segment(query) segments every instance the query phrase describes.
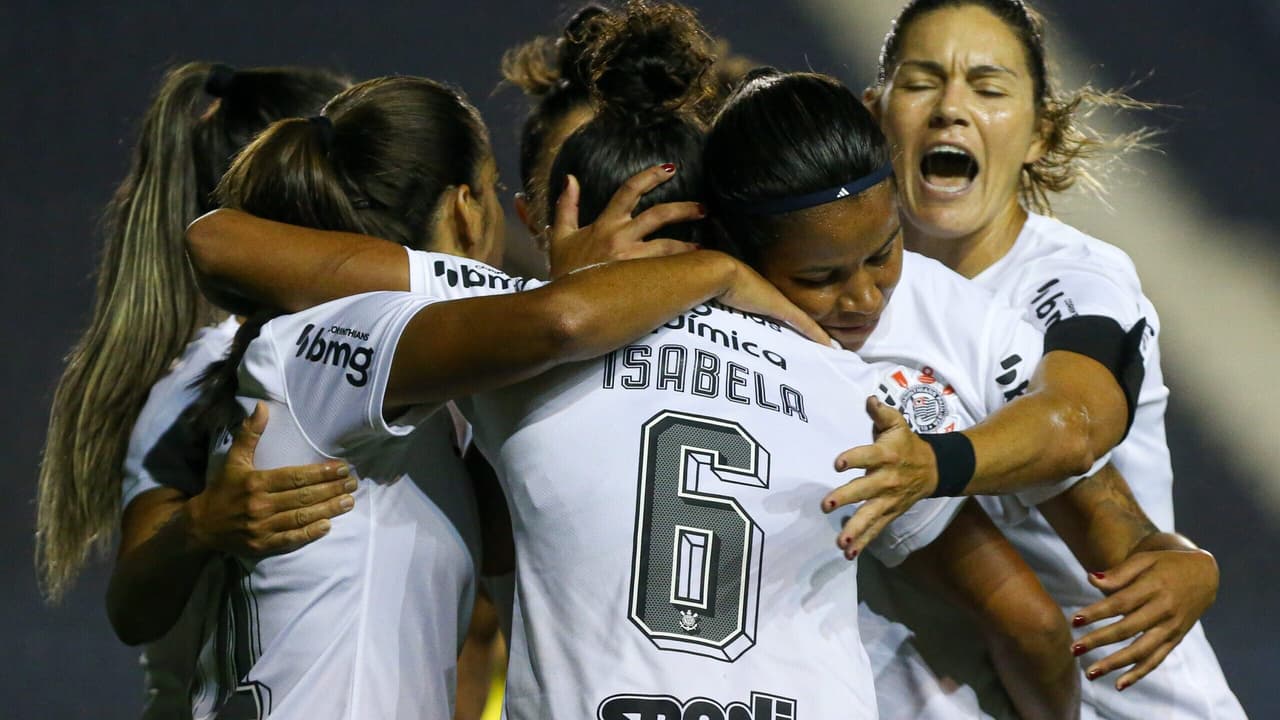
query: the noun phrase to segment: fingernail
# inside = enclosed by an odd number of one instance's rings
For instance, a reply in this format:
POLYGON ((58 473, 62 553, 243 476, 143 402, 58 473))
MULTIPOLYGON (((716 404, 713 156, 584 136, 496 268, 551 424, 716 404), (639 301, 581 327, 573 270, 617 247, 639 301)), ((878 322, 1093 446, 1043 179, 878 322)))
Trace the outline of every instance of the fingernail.
POLYGON ((1105 574, 1102 572, 1092 572, 1091 575, 1095 578, 1099 580, 1105 579, 1105 574))
POLYGON ((1123 692, 1129 685, 1125 683, 1118 683, 1116 687, 1116 688, 1118 692, 1123 692))
POLYGON ((828 513, 835 509, 835 502, 832 500, 825 500, 823 503, 823 510, 828 513))
POLYGON ((349 478, 344 484, 344 490, 350 492, 354 492, 358 487, 358 481, 354 478, 349 478))
POLYGON ((1100 670, 1092 669, 1086 672, 1086 678, 1091 681, 1097 679, 1101 674, 1100 670))
POLYGON ((345 477, 349 476, 350 472, 349 466, 344 463, 337 467, 336 470, 338 477, 345 477))
POLYGON ((570 188, 570 176, 566 175, 564 181, 563 190, 566 191, 570 188))
POLYGON ((665 163, 660 166, 663 171, 670 174, 675 172, 676 167, 674 163, 665 163))
POLYGON ((847 467, 847 463, 843 459, 839 459, 835 464, 837 471, 844 471, 847 467))
POLYGON ((1079 627, 1084 625, 1088 622, 1086 618, 1082 615, 1077 615, 1073 618, 1072 623, 1074 627, 1079 627))
POLYGON ((705 216, 708 212, 706 205, 702 203, 697 203, 697 208, 699 213, 705 216))
POLYGON ((846 551, 845 555, 846 559, 850 561, 854 560, 858 554, 857 550, 846 551))
POLYGON ((1086 648, 1081 644, 1075 644, 1072 648, 1072 654, 1078 657, 1086 652, 1086 648))
POLYGON ((837 542, 838 546, 842 549, 846 549, 850 542, 848 538, 844 537, 840 537, 837 542))
POLYGON ((349 496, 344 496, 340 501, 340 505, 343 509, 348 510, 354 507, 354 499, 349 496))

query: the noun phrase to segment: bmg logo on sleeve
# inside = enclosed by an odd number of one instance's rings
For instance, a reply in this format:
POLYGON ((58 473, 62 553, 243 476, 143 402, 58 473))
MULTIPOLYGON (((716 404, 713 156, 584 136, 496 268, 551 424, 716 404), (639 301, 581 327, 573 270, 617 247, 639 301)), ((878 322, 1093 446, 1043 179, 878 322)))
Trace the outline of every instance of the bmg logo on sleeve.
POLYGON ((372 348, 339 339, 341 337, 363 340, 368 340, 368 333, 335 326, 328 328, 328 338, 325 328, 318 328, 313 324, 307 324, 295 343, 298 348, 295 357, 323 364, 328 364, 348 370, 344 376, 353 387, 364 387, 367 383, 374 353, 372 348))

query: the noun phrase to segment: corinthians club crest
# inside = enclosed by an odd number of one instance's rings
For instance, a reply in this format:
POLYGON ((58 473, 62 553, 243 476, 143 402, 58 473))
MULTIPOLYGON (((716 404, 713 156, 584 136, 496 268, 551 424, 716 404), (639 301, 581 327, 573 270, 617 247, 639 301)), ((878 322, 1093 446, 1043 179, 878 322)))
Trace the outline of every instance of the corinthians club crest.
POLYGON ((877 389, 879 398, 886 404, 903 413, 911 428, 919 433, 943 433, 955 430, 958 417, 952 410, 954 391, 952 387, 936 377, 932 368, 927 366, 918 371, 900 367, 886 375, 877 389))

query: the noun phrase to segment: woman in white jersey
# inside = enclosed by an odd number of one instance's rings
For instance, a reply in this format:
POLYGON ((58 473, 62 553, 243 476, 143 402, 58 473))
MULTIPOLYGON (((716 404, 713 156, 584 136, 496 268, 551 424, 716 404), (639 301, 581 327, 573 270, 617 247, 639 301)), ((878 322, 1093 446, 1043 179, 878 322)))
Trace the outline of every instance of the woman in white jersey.
MULTIPOLYGON (((359 480, 355 509, 333 524, 328 536, 292 554, 269 558, 229 557, 230 584, 219 636, 230 642, 201 666, 203 679, 217 691, 197 700, 197 713, 217 712, 219 717, 450 717, 458 627, 470 616, 471 565, 456 562, 457 532, 449 492, 425 493, 417 486, 423 475, 448 475, 443 453, 418 449, 405 436, 433 418, 444 400, 528 377, 554 365, 599 354, 714 296, 753 310, 772 310, 815 328, 755 274, 721 254, 697 252, 588 269, 524 295, 438 304, 440 296, 376 293, 338 300, 291 316, 260 309, 240 328, 230 357, 209 370, 194 415, 208 431, 226 426, 254 400, 266 401, 275 415, 256 450, 264 466, 344 458, 359 480), (622 282, 637 290, 628 298, 615 291, 622 282)), ((218 189, 223 204, 272 218, 332 230, 357 231, 488 260, 500 255, 501 222, 495 167, 480 116, 456 92, 423 78, 383 78, 358 85, 330 101, 322 116, 276 123, 239 157, 218 189)), ((443 280, 456 287, 486 286, 502 277, 468 269, 443 280)), ((628 229, 659 226, 670 207, 624 222, 628 229)), ((430 477, 430 482, 451 484, 455 497, 468 488, 447 478, 430 477)), ((648 180, 677 172, 668 166, 651 170, 648 180)))
MULTIPOLYGON (((1004 597, 993 600, 988 610, 1012 609, 1025 611, 1023 617, 1013 619, 1001 618, 1005 623, 991 623, 996 627, 1006 631, 1005 635, 1016 636, 1016 628, 1028 631, 1020 641, 1024 644, 1016 650, 1024 651, 1023 656, 1005 664, 1015 673, 1025 667, 1040 675, 1031 679, 1041 683, 1034 688, 1046 696, 1052 696, 1054 685, 1064 689, 1061 699, 1071 700, 1070 686, 1074 676, 1063 649, 1066 644, 1066 629, 1061 617, 1055 613, 1046 597, 1044 605, 1049 607, 1049 611, 1037 616, 1034 594, 1039 588, 1027 588, 1022 593, 1015 592, 1010 577, 1025 581, 1031 573, 1014 570, 997 575, 988 567, 988 575, 981 579, 995 583, 1003 580, 1004 597), (1036 651, 1051 657, 1056 649, 1058 658, 1037 664, 1036 651), (1054 637, 1058 638, 1058 646, 1036 643, 1054 637), (1061 627, 1061 634, 1052 634, 1054 622, 1061 627), (1009 596, 1016 596, 1015 604, 1008 601, 1009 596), (1031 615, 1031 620, 1025 620, 1025 615, 1031 615), (1054 672, 1040 672, 1047 668, 1054 672), (1065 669, 1066 677, 1060 676, 1065 669)), ((631 143, 624 143, 617 133, 623 131, 630 133, 633 140, 638 130, 627 130, 628 124, 606 119, 590 125, 590 132, 575 133, 572 141, 554 162, 558 170, 552 174, 551 184, 559 187, 567 169, 576 167, 583 176, 595 178, 600 184, 599 188, 589 186, 587 196, 580 209, 585 217, 590 218, 601 212, 609 191, 625 172, 602 162, 603 148, 612 145, 615 152, 621 152, 621 146, 629 147, 631 143)), ((688 125, 686 120, 673 117, 664 124, 648 124, 646 132, 657 139, 657 144, 673 156, 694 158, 688 165, 696 166, 696 158, 700 152, 701 134, 688 125)), ((638 77, 638 73, 601 74, 600 94, 607 97, 627 94, 625 84, 628 78, 638 77), (613 81, 620 78, 624 85, 621 89, 613 81)), ((663 186, 664 192, 687 196, 697 192, 696 183, 680 184, 689 175, 683 174, 675 182, 663 186)), ((1002 551, 992 543, 983 549, 998 559, 1002 551)), ((224 248, 233 243, 219 242, 204 242, 210 248, 224 248)), ((637 22, 643 27, 645 15, 643 11, 636 10, 637 22)), ((856 139, 858 128, 853 128, 849 134, 856 139)), ((892 214, 882 213, 887 221, 892 214)), ((984 589, 978 588, 974 593, 983 593, 984 589)), ((278 290, 280 282, 271 284, 278 290)), ((656 111, 650 106, 649 113, 656 111)))
MULTIPOLYGON (((1132 426, 1111 457, 1129 482, 1138 502, 1159 529, 1173 530, 1172 474, 1163 426, 1167 395, 1159 363, 1159 320, 1128 257, 1120 250, 1045 216, 1051 194, 1089 178, 1086 161, 1095 153, 1133 142, 1131 136, 1107 143, 1081 128, 1079 114, 1091 103, 1130 105, 1128 99, 1086 90, 1073 94, 1059 94, 1048 74, 1043 19, 1021 0, 921 0, 906 4, 886 38, 877 82, 864 96, 894 148, 906 247, 937 259, 991 291, 1044 330, 1049 345, 1079 349, 1095 358, 1119 354, 1123 336, 1140 334, 1142 364, 1127 367, 1126 392, 1132 426), (1133 331, 1138 319, 1145 319, 1145 330, 1133 331)), ((1141 553, 1119 566, 1093 564, 1094 576, 1081 574, 1040 513, 1005 531, 1080 626, 1128 612, 1128 618, 1080 638, 1075 648, 1091 680, 1147 657, 1111 684, 1091 683, 1086 689, 1085 702, 1105 717, 1242 717, 1194 614, 1177 614, 1148 599, 1162 577, 1141 553), (1099 648, 1136 637, 1132 644, 1109 656, 1099 648), (1132 689, 1119 694, 1163 659, 1161 667, 1132 689)), ((1165 571, 1216 584, 1216 566, 1188 554, 1183 565, 1165 571)), ((1082 359, 1075 362, 1105 383, 1105 370, 1082 359)))
POLYGON ((107 599, 108 616, 120 639, 130 644, 147 643, 142 659, 146 672, 145 718, 175 717, 189 711, 188 685, 199 643, 204 594, 217 591, 205 565, 214 548, 248 550, 249 545, 264 542, 264 550, 281 552, 306 540, 291 518, 273 529, 246 528, 244 512, 250 501, 284 504, 290 510, 305 508, 316 522, 339 513, 343 483, 333 468, 291 471, 294 481, 307 485, 310 496, 300 505, 296 495, 249 491, 237 481, 203 493, 204 445, 181 432, 176 419, 195 394, 186 387, 207 363, 224 353, 236 325, 210 305, 200 296, 184 255, 183 228, 212 207, 212 189, 238 150, 275 119, 314 112, 346 85, 345 79, 322 70, 303 68, 235 68, 196 61, 169 70, 143 118, 129 172, 108 209, 92 321, 71 353, 55 393, 40 478, 38 558, 44 590, 54 602, 67 591, 92 551, 109 549, 120 524, 120 542, 107 599))

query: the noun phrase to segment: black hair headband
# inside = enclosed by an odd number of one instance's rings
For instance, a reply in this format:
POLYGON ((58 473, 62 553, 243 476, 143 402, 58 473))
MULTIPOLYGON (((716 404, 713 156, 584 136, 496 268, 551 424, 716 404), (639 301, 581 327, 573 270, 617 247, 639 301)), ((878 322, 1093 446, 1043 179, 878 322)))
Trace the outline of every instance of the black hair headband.
POLYGON ((729 201, 725 203, 740 212, 750 215, 776 215, 801 210, 857 195, 879 184, 893 174, 893 163, 886 163, 869 174, 838 186, 799 196, 779 198, 752 202, 729 201))

